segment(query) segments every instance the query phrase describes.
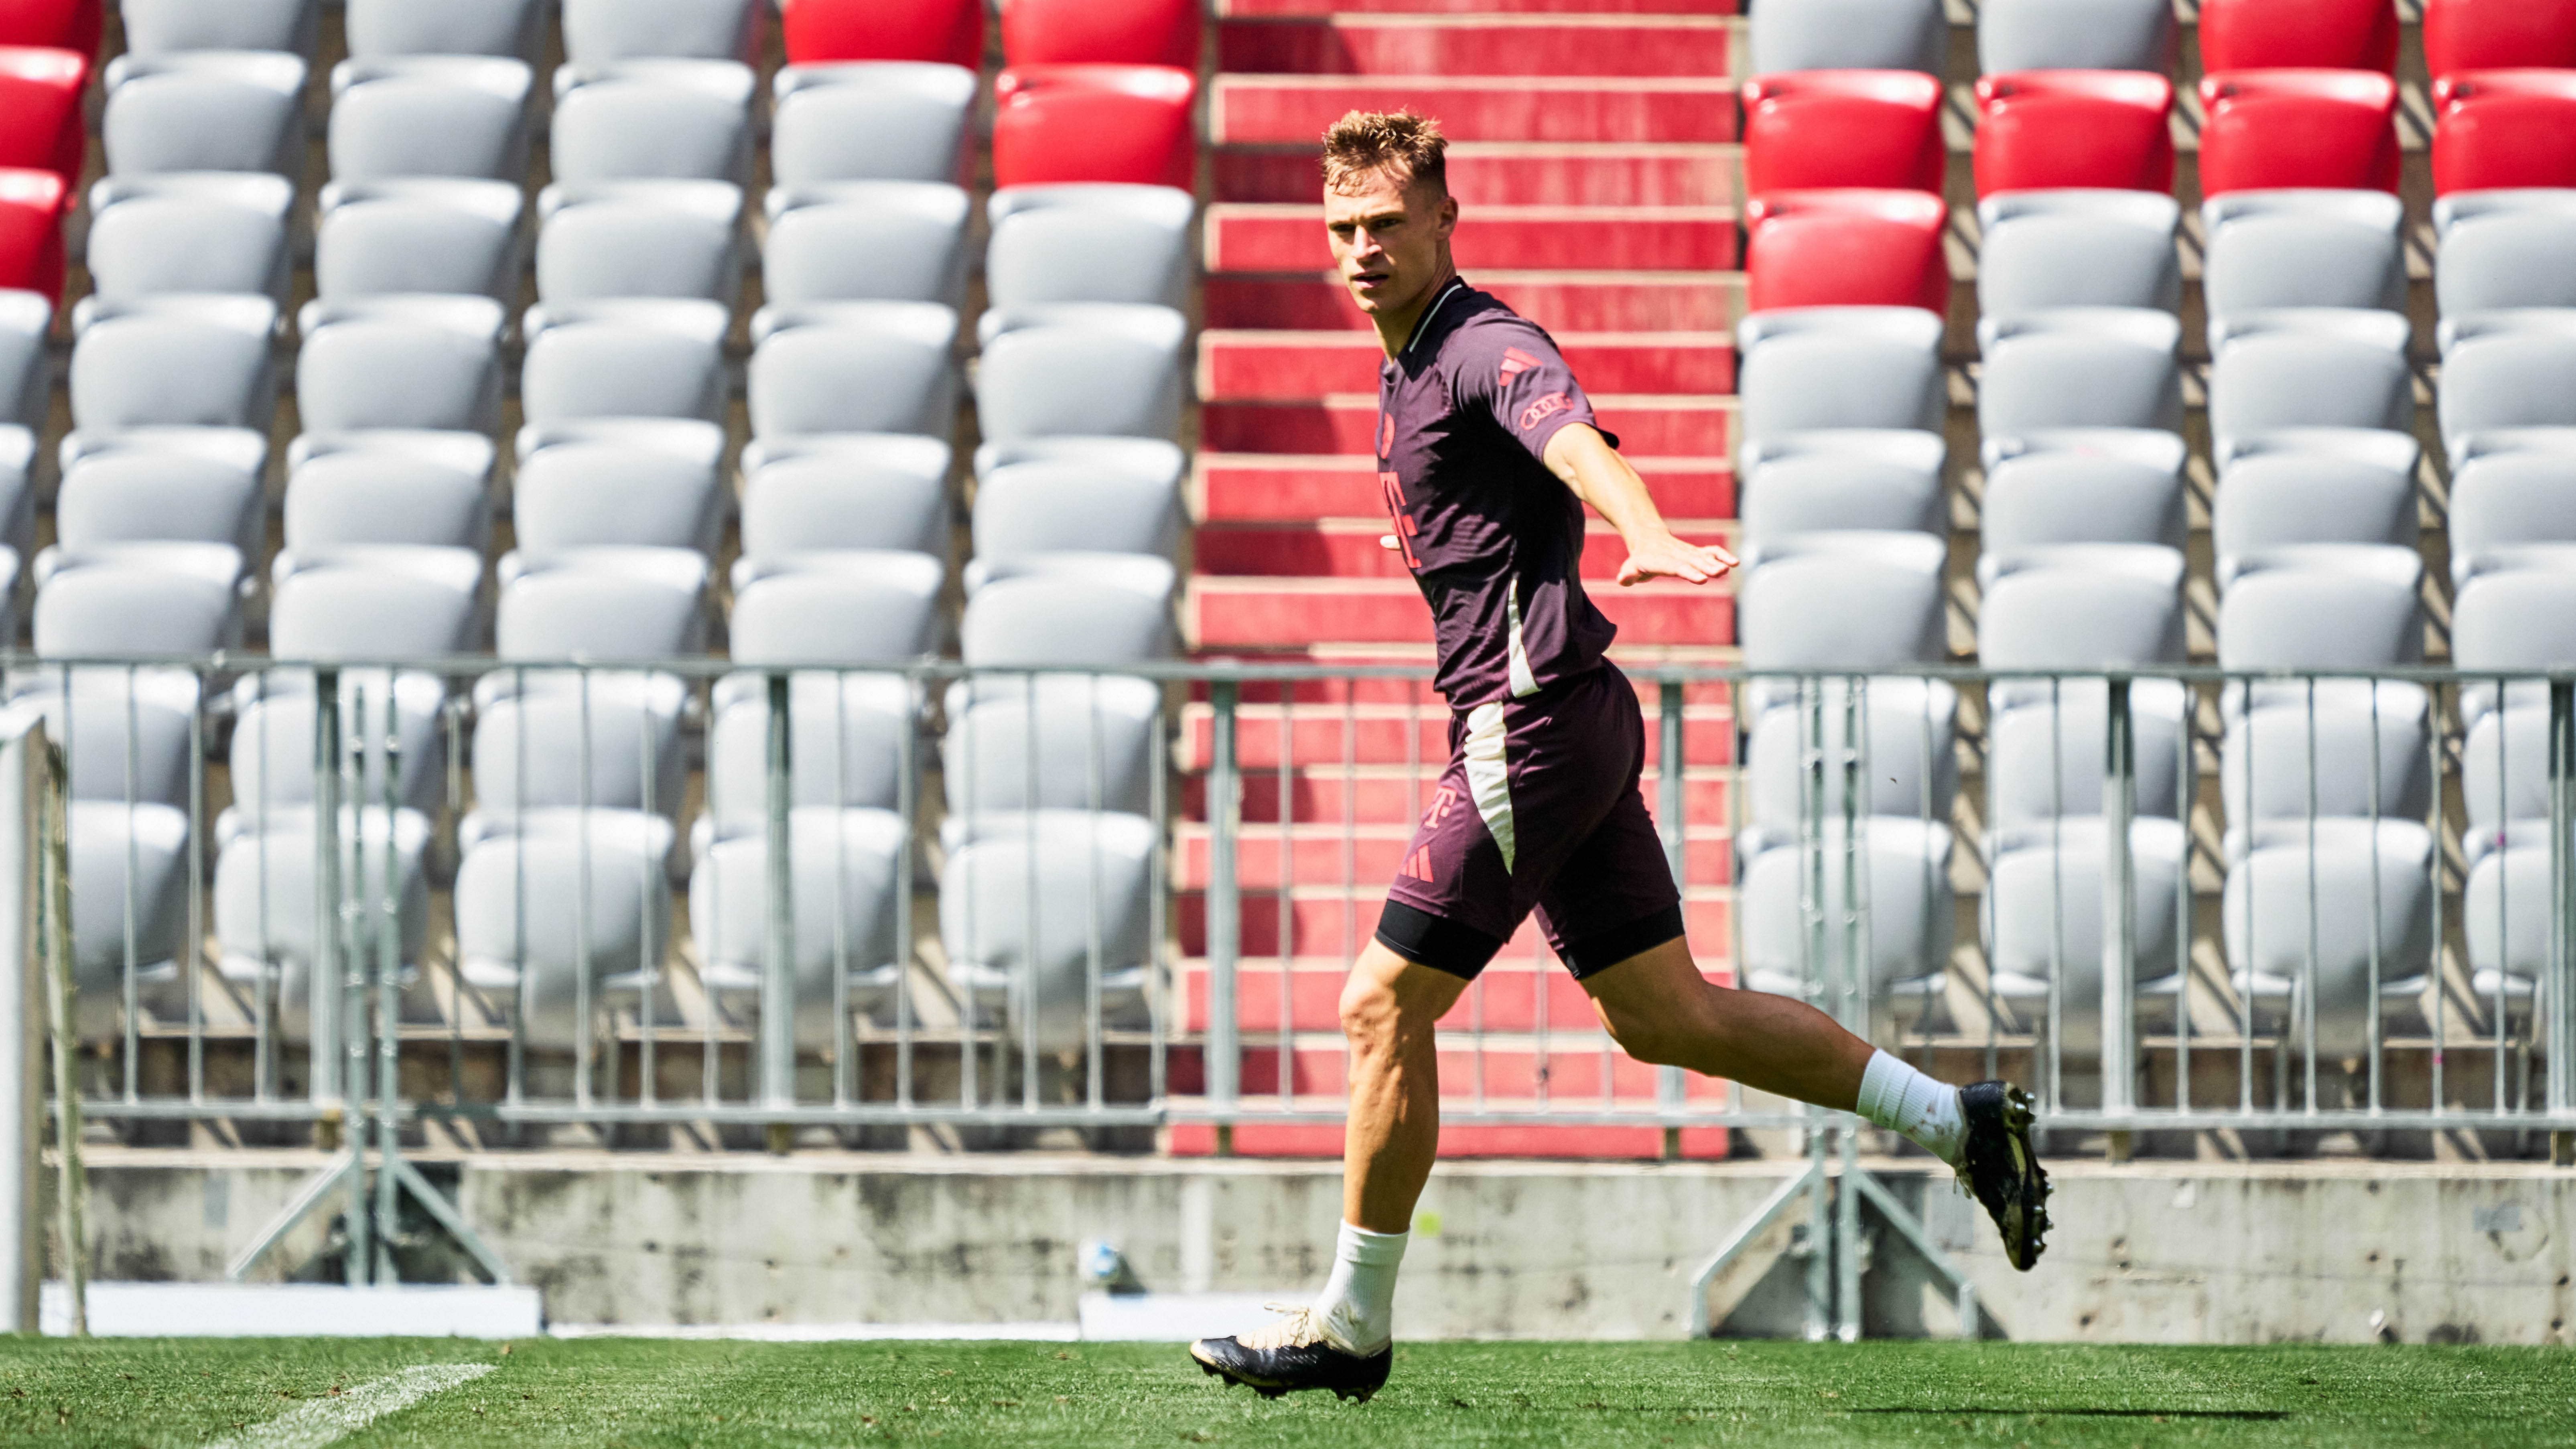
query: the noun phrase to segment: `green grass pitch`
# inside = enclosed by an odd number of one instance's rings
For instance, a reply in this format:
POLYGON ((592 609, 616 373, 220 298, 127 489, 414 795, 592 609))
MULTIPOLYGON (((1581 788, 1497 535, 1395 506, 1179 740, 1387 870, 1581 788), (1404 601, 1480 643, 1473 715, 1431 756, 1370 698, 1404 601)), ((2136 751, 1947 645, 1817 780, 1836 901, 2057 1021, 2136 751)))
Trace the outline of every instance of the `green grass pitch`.
POLYGON ((509 1346, 459 1341, 48 1341, 0 1340, 0 1442, 107 1446, 311 1442, 260 1427, 300 1405, 416 1364, 493 1363, 495 1372, 428 1397, 337 1441, 350 1446, 803 1446, 891 1444, 1062 1446, 1211 1444, 1353 1446, 1996 1444, 2000 1445, 2560 1445, 2576 1442, 2576 1354, 2550 1349, 2375 1347, 2160 1348, 1929 1343, 1430 1344, 1400 1347, 1390 1386, 1365 1407, 1307 1393, 1271 1403, 1203 1376, 1177 1346, 934 1343, 768 1344, 626 1340, 528 1341, 509 1346))

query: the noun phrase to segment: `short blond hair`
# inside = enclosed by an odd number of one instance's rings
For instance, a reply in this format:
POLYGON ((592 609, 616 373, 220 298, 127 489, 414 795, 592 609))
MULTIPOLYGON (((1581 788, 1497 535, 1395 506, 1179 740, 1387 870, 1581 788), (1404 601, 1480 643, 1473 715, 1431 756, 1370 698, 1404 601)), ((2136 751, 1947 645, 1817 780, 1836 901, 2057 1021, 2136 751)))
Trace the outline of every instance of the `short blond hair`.
POLYGON ((1348 179, 1384 168, 1396 172, 1406 183, 1426 183, 1445 196, 1446 192, 1445 163, 1446 140, 1436 120, 1409 111, 1367 112, 1355 110, 1345 114, 1323 132, 1322 174, 1326 185, 1339 190, 1348 179))

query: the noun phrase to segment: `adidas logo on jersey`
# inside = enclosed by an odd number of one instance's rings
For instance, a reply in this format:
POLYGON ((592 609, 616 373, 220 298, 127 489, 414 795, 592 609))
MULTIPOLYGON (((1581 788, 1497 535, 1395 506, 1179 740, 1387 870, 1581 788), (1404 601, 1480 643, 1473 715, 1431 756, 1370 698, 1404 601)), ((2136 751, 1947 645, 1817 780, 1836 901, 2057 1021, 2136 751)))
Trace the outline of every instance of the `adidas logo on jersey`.
POLYGON ((1507 348, 1499 368, 1498 385, 1507 387, 1519 373, 1541 365, 1540 359, 1517 348, 1507 348))

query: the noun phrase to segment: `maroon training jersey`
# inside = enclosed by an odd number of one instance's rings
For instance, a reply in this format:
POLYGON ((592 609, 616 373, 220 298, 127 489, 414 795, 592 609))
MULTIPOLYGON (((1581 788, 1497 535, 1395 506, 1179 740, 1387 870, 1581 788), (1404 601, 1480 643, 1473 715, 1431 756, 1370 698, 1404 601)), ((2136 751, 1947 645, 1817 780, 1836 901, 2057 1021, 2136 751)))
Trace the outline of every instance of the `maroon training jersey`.
POLYGON ((1404 348, 1382 365, 1377 468, 1398 544, 1434 614, 1438 687, 1455 710, 1526 695, 1597 666, 1616 631, 1581 588, 1578 563, 1584 528, 1582 505, 1541 460, 1549 440, 1568 423, 1595 423, 1591 405, 1547 334, 1491 296, 1453 278, 1435 299, 1404 348))

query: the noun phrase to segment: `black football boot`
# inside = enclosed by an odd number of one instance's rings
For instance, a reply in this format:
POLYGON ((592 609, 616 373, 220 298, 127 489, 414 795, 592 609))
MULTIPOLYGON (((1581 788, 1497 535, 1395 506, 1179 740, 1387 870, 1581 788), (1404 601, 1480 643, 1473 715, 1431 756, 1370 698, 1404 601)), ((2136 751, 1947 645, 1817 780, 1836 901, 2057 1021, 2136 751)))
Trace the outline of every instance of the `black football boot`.
POLYGON ((2016 1270, 2029 1271, 2044 1250, 2044 1238, 2050 1224, 2046 1203, 2051 1190, 2045 1172, 2031 1146, 2032 1099, 2024 1090, 2002 1081, 1984 1081, 1961 1088, 1961 1106, 1967 1129, 1957 1173, 1990 1215, 2001 1236, 2006 1254, 2016 1270))
POLYGON ((1391 1345, 1367 1357, 1348 1353, 1325 1342, 1317 1315, 1304 1306, 1272 1305, 1286 1316, 1280 1323, 1252 1333, 1199 1340, 1191 1346, 1191 1355, 1206 1373, 1232 1384, 1247 1385, 1267 1399, 1305 1389, 1329 1389, 1342 1399, 1366 1402, 1386 1382, 1391 1362, 1391 1345))

